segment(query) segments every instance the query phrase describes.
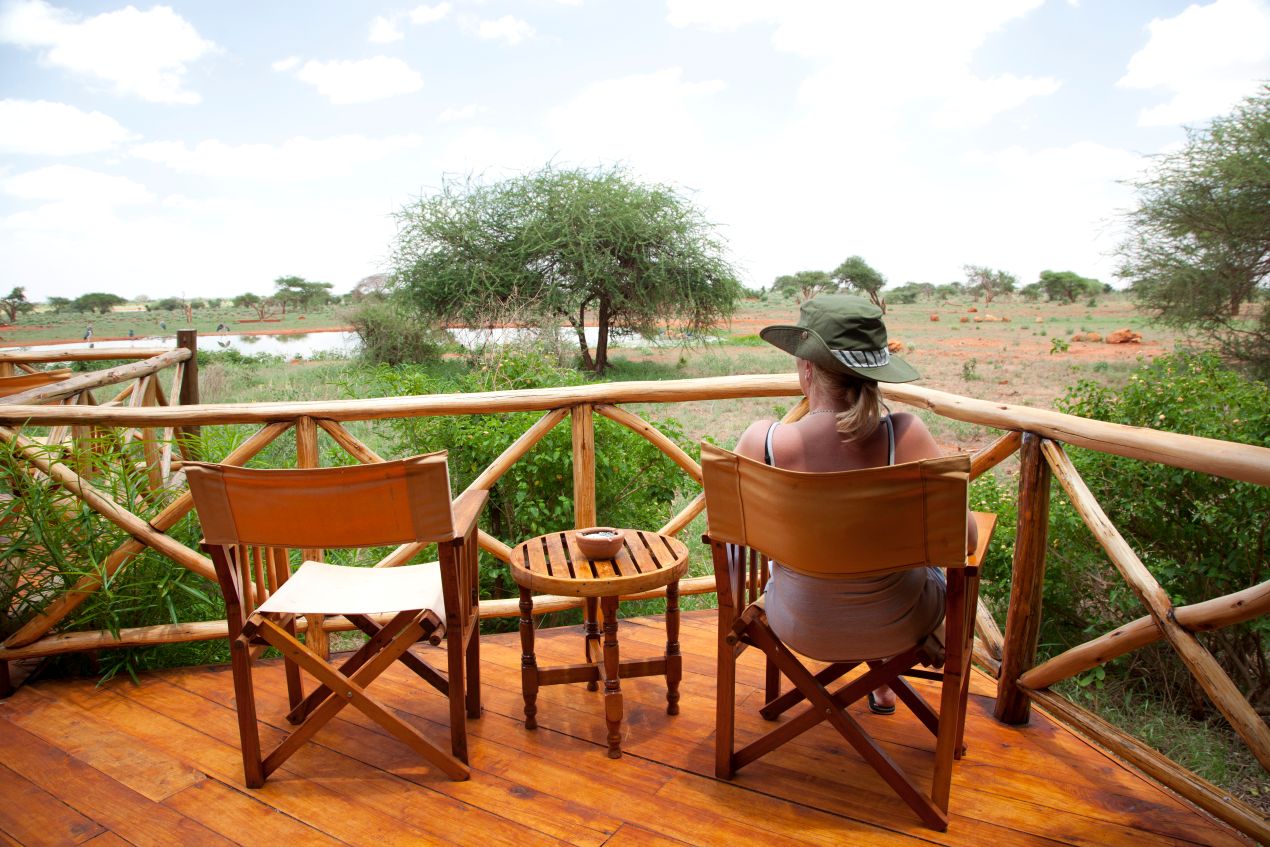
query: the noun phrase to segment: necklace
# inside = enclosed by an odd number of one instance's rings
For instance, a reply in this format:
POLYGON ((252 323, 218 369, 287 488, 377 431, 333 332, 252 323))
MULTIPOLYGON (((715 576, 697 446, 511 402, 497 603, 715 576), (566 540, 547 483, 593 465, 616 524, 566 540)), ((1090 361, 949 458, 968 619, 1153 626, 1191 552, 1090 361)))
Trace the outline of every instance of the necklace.
POLYGON ((826 413, 835 414, 835 415, 840 413, 840 411, 835 409, 824 408, 820 409, 812 410, 806 413, 805 417, 808 417, 812 415, 826 413))

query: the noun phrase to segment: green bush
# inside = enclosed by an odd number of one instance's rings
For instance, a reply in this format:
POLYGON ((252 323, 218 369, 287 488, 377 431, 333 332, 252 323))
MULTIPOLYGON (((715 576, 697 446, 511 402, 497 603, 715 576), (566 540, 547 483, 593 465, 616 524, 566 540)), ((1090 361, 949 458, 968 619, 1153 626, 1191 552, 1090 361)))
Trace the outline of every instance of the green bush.
MULTIPOLYGON (((673 514, 673 505, 692 481, 652 444, 623 426, 596 415, 595 420, 597 520, 604 525, 658 528, 673 514)), ((481 524, 494 536, 511 544, 532 536, 573 527, 572 439, 567 419, 550 432, 500 479, 493 489, 481 524)), ((541 416, 541 412, 418 418, 388 421, 394 456, 448 449, 452 487, 457 494, 541 416)), ((460 375, 446 378, 420 368, 378 368, 372 392, 378 396, 518 390, 584 384, 585 376, 562 367, 540 349, 506 348, 460 375)), ((482 565, 482 596, 509 596, 515 591, 504 565, 490 560, 482 565)), ((693 453, 677 421, 666 418, 649 420, 668 437, 693 453)))
POLYGON ((371 362, 391 365, 408 364, 427 364, 439 361, 444 348, 450 342, 447 334, 408 312, 392 301, 367 300, 344 316, 360 339, 363 357, 371 362))
MULTIPOLYGON (((1072 461, 1107 514, 1177 606, 1194 603, 1247 588, 1265 579, 1268 535, 1270 531, 1270 488, 1078 448, 1068 448, 1072 461)), ((1229 370, 1214 354, 1178 353, 1159 358, 1130 375, 1127 385, 1114 390, 1083 379, 1058 402, 1059 410, 1099 420, 1270 447, 1270 387, 1229 370)), ((1051 509, 1051 554, 1045 594, 1050 637, 1062 642, 1073 642, 1111 629, 1145 613, 1145 609, 1107 562, 1104 554, 1057 486, 1051 509)), ((1270 655, 1266 654, 1270 622, 1263 618, 1210 635, 1206 643, 1257 707, 1270 705, 1270 655)))

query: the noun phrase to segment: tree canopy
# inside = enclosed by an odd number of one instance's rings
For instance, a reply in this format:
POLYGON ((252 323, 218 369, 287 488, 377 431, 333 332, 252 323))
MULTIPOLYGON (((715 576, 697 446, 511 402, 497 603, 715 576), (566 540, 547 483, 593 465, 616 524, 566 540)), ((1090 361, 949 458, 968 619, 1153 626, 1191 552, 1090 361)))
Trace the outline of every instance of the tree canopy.
POLYGON ((1008 272, 983 266, 968 265, 964 267, 967 278, 966 290, 977 296, 983 296, 985 305, 990 304, 995 297, 1013 292, 1017 286, 1017 277, 1008 272))
POLYGON ((733 311, 741 289, 715 230, 694 205, 669 186, 640 183, 622 169, 557 169, 549 165, 536 172, 494 183, 447 180, 437 193, 404 207, 397 216, 399 231, 393 257, 396 292, 425 316, 475 326, 531 320, 565 321, 575 330, 584 368, 605 370, 610 331, 618 329, 650 334, 667 320, 690 332, 702 331, 733 311), (588 321, 599 324, 598 337, 593 355, 583 330, 588 321))
POLYGON ((1057 271, 1045 270, 1040 273, 1038 283, 1049 301, 1072 304, 1082 297, 1091 297, 1103 292, 1105 286, 1098 280, 1084 277, 1071 271, 1057 271))
POLYGON ((13 288, 8 295, 0 299, 0 308, 10 325, 16 323, 19 314, 29 312, 34 309, 34 305, 27 300, 24 287, 19 286, 13 288))
POLYGON ((804 270, 792 275, 788 274, 778 277, 773 284, 773 289, 776 293, 791 296, 799 303, 823 293, 834 292, 837 288, 837 284, 827 272, 822 271, 804 270))
POLYGON ((123 304, 128 301, 124 298, 115 294, 100 292, 92 292, 77 297, 71 304, 71 308, 80 312, 96 312, 102 314, 108 314, 114 306, 123 304))
POLYGON ((1244 304, 1264 299, 1270 279, 1270 85, 1264 85, 1257 94, 1242 101, 1231 113, 1213 121, 1207 128, 1190 130, 1184 148, 1155 158, 1148 174, 1131 184, 1137 189, 1137 207, 1125 215, 1129 236, 1120 244, 1118 275, 1128 280, 1135 299, 1168 325, 1199 331, 1215 342, 1222 353, 1243 361, 1264 376, 1270 376, 1270 309, 1260 308, 1260 314, 1243 315, 1244 304))
POLYGON ((865 295, 885 313, 886 309, 885 301, 880 295, 880 291, 886 284, 885 277, 873 268, 860 256, 851 256, 840 264, 831 275, 839 286, 865 295))
POLYGON ((330 291, 333 287, 331 283, 310 281, 298 276, 285 276, 274 279, 275 291, 275 300, 281 303, 284 316, 288 303, 297 303, 305 313, 311 306, 322 305, 331 299, 330 291))

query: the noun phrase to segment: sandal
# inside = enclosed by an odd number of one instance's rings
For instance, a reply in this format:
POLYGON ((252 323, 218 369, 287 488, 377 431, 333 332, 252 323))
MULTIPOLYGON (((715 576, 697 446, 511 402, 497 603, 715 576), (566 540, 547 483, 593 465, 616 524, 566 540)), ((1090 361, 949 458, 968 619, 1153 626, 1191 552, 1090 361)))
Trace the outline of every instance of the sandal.
POLYGON ((868 695, 868 705, 871 712, 880 715, 891 715, 895 713, 896 709, 895 705, 884 706, 877 701, 872 690, 868 695))

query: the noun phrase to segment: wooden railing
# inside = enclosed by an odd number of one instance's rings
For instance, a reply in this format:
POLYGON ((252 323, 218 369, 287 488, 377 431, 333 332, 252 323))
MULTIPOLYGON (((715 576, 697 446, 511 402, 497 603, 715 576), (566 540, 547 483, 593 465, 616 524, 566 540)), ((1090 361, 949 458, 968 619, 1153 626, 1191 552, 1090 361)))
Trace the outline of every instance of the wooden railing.
MULTIPOLYGON (((1261 485, 1270 485, 1270 449, 1100 422, 1049 411, 987 402, 909 385, 886 386, 886 397, 952 419, 1002 430, 1002 436, 972 458, 972 478, 1019 452, 1018 531, 1013 552, 1011 595, 1004 637, 982 606, 977 620, 976 659, 999 680, 995 717, 1006 723, 1025 723, 1033 702, 1235 827, 1263 841, 1270 841, 1265 817, 1049 690, 1055 683, 1152 641, 1165 639, 1261 763, 1270 769, 1270 730, 1193 633, 1248 620, 1270 610, 1270 583, 1177 609, 1104 514, 1063 451, 1064 443, 1261 485), (1035 665, 1047 541, 1050 482, 1055 476, 1148 615, 1040 665, 1035 665)), ((697 461, 624 404, 798 396, 798 382, 792 374, 653 382, 631 382, 519 391, 332 401, 157 407, 113 405, 0 405, 0 436, 39 470, 132 536, 105 560, 99 576, 83 578, 8 637, 0 649, 0 668, 17 659, 112 646, 134 646, 225 637, 225 621, 200 622, 106 632, 56 632, 56 628, 108 578, 147 545, 194 572, 212 578, 212 562, 164 533, 193 508, 187 491, 147 522, 113 501, 19 430, 23 427, 120 427, 169 431, 208 425, 257 424, 261 428, 221 461, 244 464, 286 431, 295 430, 298 466, 317 465, 319 433, 324 433, 359 462, 383 460, 343 426, 347 422, 425 416, 541 412, 543 416, 477 476, 468 489, 488 489, 552 429, 568 419, 572 435, 574 523, 582 527, 596 523, 594 414, 600 414, 644 436, 699 484, 702 475, 697 461)), ((659 529, 666 534, 680 533, 705 507, 699 495, 659 529)), ((327 632, 351 626, 335 618, 307 623, 314 647, 323 648, 327 632)), ((482 600, 481 617, 518 615, 515 600, 482 600)), ((505 562, 516 539, 498 539, 481 532, 481 547, 505 562)), ((535 601, 535 610, 552 611, 580 605, 577 598, 545 597, 535 601)), ((682 583, 681 594, 713 592, 714 577, 695 577, 682 583)), ((389 566, 407 562, 420 551, 405 544, 376 565, 389 566)), ((786 418, 795 420, 807 411, 801 401, 786 418)))

